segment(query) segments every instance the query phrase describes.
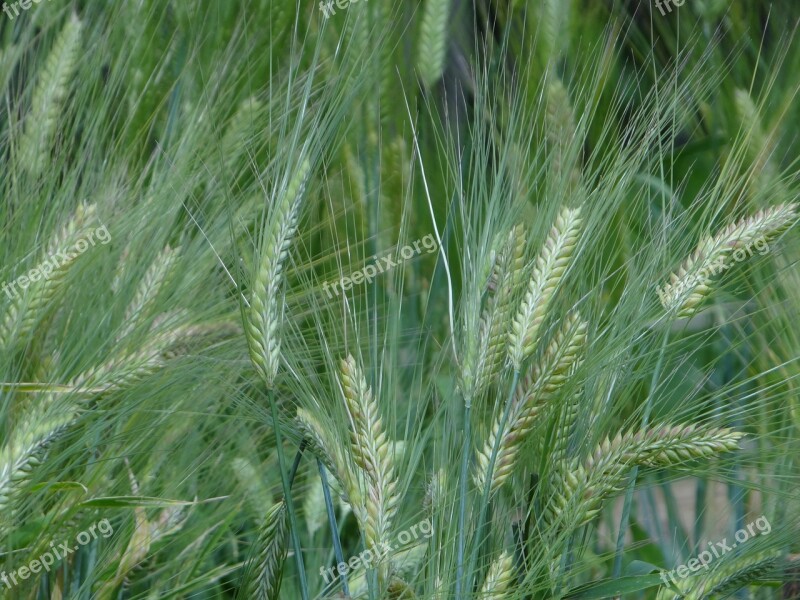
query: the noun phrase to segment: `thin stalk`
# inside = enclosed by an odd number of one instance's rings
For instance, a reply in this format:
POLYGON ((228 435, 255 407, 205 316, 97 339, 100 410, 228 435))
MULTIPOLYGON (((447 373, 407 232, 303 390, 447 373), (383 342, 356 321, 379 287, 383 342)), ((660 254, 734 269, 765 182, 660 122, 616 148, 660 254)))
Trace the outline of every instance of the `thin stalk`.
POLYGON ((499 434, 495 438, 489 463, 487 470, 486 478, 482 492, 478 522, 475 535, 475 540, 468 565, 468 575, 469 589, 472 590, 474 570, 477 560, 479 548, 487 518, 488 507, 491 490, 492 478, 498 452, 503 435, 502 434, 508 421, 513 403, 514 395, 515 390, 519 381, 520 375, 519 371, 514 371, 512 381, 499 427, 499 434))
POLYGON ((455 600, 462 600, 462 582, 464 575, 465 522, 466 504, 466 490, 468 473, 469 457, 471 446, 471 400, 465 401, 463 427, 464 431, 459 482, 459 499, 458 532, 457 562, 456 583, 455 600))
MULTIPOLYGON (((285 459, 282 446, 282 436, 274 390, 271 386, 267 391, 276 439, 277 452, 282 486, 290 523, 290 530, 299 580, 302 600, 308 600, 309 594, 298 531, 297 520, 291 493, 291 484, 286 470, 285 459)), ((300 456, 295 458, 298 465, 300 456)))
MULTIPOLYGON (((337 524, 325 468, 321 461, 317 458, 317 464, 320 476, 328 518, 333 540, 334 553, 338 565, 344 562, 343 553, 339 536, 337 524)), ((342 589, 346 598, 350 597, 346 574, 346 570, 341 570, 340 575, 342 583, 342 589)))
POLYGON ((305 436, 302 440, 297 452, 296 453, 289 476, 289 488, 293 487, 293 482, 297 473, 302 456, 304 451, 307 446, 308 442, 305 436))
MULTIPOLYGON (((624 543, 624 539, 630 515, 634 491, 638 474, 638 466, 634 466, 631 472, 629 483, 626 492, 619 527, 612 574, 612 578, 617 580, 621 575, 624 543)), ((665 323, 665 331, 659 356, 650 383, 648 396, 645 403, 642 421, 642 429, 648 427, 656 385, 659 379, 670 331, 669 323, 665 323)))

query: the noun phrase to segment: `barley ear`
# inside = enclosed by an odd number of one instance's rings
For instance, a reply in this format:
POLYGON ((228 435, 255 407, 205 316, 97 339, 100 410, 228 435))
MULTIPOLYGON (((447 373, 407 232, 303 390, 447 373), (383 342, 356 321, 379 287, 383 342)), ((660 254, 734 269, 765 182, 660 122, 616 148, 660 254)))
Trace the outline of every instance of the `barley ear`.
POLYGON ((442 76, 446 56, 450 7, 450 0, 425 0, 419 36, 419 41, 417 57, 417 71, 424 86, 429 87, 436 83, 442 76))
POLYGON ((76 210, 68 222, 52 237, 42 258, 42 262, 58 260, 48 278, 41 278, 12 300, 0 323, 0 349, 10 349, 32 331, 49 308, 63 284, 69 270, 77 259, 79 254, 66 251, 80 239, 96 219, 95 206, 81 204, 76 210))
POLYGON ((389 539, 391 523, 396 512, 398 501, 397 486, 390 440, 384 431, 376 402, 360 368, 353 357, 349 355, 340 365, 341 384, 347 409, 351 420, 350 447, 356 464, 364 473, 367 489, 365 501, 366 506, 365 537, 366 547, 372 548, 389 539))
POLYGON ((505 550, 490 566, 481 590, 480 598, 484 600, 503 600, 507 598, 511 598, 511 591, 514 579, 513 556, 505 550))
POLYGON ((288 525, 286 505, 283 500, 273 506, 268 510, 256 542, 258 553, 252 562, 248 571, 250 575, 247 585, 248 597, 257 600, 273 600, 278 599, 285 560, 288 552, 288 525))
POLYGON ((304 159, 286 189, 275 202, 271 211, 261 251, 261 259, 253 283, 250 305, 246 312, 245 329, 251 361, 268 386, 272 389, 279 369, 280 347, 280 331, 284 310, 283 269, 292 239, 296 231, 300 206, 310 171, 310 161, 304 159))
POLYGON ((526 292, 511 325, 508 335, 509 355, 514 370, 519 372, 522 364, 534 351, 538 342, 542 324, 554 295, 570 264, 579 239, 581 224, 580 209, 563 208, 559 214, 535 263, 526 292))
POLYGON ((35 177, 41 174, 48 163, 53 140, 57 130, 67 95, 69 83, 74 74, 80 48, 82 24, 74 12, 69 18, 60 33, 40 75, 33 94, 31 112, 26 116, 24 133, 20 142, 20 158, 21 164, 31 176, 35 177))
POLYGON ((231 467, 233 472, 240 485, 245 491, 246 500, 250 507, 252 514, 261 515, 264 508, 272 503, 272 496, 263 481, 253 465, 248 459, 242 457, 238 457, 232 460, 231 467))
POLYGON ((560 465, 554 475, 551 500, 544 510, 544 521, 556 532, 558 523, 579 527, 592 521, 601 510, 604 502, 611 495, 621 490, 631 467, 635 466, 664 468, 678 465, 686 461, 709 458, 717 454, 735 450, 744 434, 724 428, 705 428, 693 425, 664 425, 632 433, 618 434, 612 439, 607 438, 599 444, 589 456, 582 460, 576 459, 560 465))
POLYGON ((713 236, 707 236, 658 292, 662 304, 667 312, 678 317, 692 317, 704 300, 712 291, 714 277, 729 268, 733 263, 742 260, 752 254, 754 246, 760 242, 767 244, 776 238, 793 224, 797 218, 797 206, 794 202, 765 209, 728 226, 713 236))
MULTIPOLYGON (((570 161, 570 150, 578 136, 577 126, 568 91, 555 73, 550 73, 550 81, 547 86, 546 109, 545 117, 547 134, 547 139, 550 145, 550 151, 554 174, 559 179, 563 177, 564 172, 570 161)), ((567 180, 569 191, 574 191, 580 181, 581 173, 579 164, 574 164, 571 169, 567 180)))
POLYGON ((155 259, 145 273, 134 297, 126 309, 123 327, 117 337, 121 341, 133 331, 137 323, 153 303, 161 288, 165 286, 172 271, 180 249, 172 249, 168 244, 155 259))
POLYGON ((69 410, 47 411, 46 406, 38 406, 28 413, 21 421, 16 424, 13 431, 0 451, 0 510, 4 516, 0 521, 3 530, 10 525, 13 518, 13 512, 10 505, 15 494, 29 477, 32 470, 40 464, 48 447, 66 428, 74 420, 74 413, 69 410))
POLYGON ((512 399, 513 403, 505 427, 501 430, 502 419, 498 414, 490 434, 477 456, 474 480, 479 489, 484 488, 496 440, 500 440, 492 476, 491 491, 495 492, 512 476, 521 448, 532 432, 542 410, 564 384, 580 363, 582 350, 586 340, 587 325, 577 313, 571 313, 549 345, 540 362, 532 368, 531 377, 520 382, 512 399))
POLYGON ((187 335, 183 327, 163 331, 151 330, 151 334, 143 346, 133 351, 118 354, 110 359, 83 372, 69 381, 68 385, 78 390, 84 390, 96 393, 116 391, 126 388, 163 367, 166 363, 169 348, 173 347, 187 335))
POLYGON ((514 308, 514 302, 524 277, 524 258, 526 243, 525 231, 522 225, 517 225, 508 234, 501 250, 497 253, 492 265, 489 285, 494 293, 488 299, 481 315, 477 337, 466 336, 462 380, 465 397, 469 403, 483 392, 501 372, 507 351, 508 333, 514 308))
POLYGON ((298 408, 295 419, 298 429, 309 443, 309 448, 314 455, 319 459, 330 473, 336 477, 340 477, 341 464, 337 457, 336 446, 330 439, 327 431, 312 412, 302 408, 298 408))
POLYGON ((780 553, 773 551, 742 555, 731 559, 726 557, 723 561, 715 564, 711 571, 677 581, 678 595, 665 586, 659 589, 658 600, 709 600, 720 597, 729 597, 737 591, 752 582, 768 574, 774 570, 780 553))
POLYGON ((224 172, 235 176, 241 169, 241 165, 248 162, 241 157, 246 156, 248 142, 255 136, 253 132, 259 130, 260 120, 264 110, 264 104, 254 97, 249 97, 242 102, 230 120, 221 142, 220 148, 223 159, 224 172))

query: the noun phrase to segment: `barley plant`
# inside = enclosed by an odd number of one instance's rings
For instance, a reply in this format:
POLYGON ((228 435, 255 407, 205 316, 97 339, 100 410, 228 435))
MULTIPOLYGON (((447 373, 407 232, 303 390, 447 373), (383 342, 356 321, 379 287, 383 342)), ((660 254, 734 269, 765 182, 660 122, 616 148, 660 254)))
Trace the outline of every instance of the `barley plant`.
POLYGON ((800 8, 794 0, 478 0, 362 1, 236 0, 0 1, 0 420, 0 599, 393 600, 800 599, 800 232, 800 44, 800 8))

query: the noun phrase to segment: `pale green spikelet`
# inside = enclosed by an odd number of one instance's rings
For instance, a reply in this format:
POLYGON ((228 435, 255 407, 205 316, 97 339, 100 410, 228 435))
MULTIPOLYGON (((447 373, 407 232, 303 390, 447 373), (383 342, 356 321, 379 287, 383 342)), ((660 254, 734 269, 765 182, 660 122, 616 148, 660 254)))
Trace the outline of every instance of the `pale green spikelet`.
POLYGON ((233 176, 241 169, 241 165, 247 164, 248 160, 241 158, 246 156, 248 142, 253 138, 255 132, 260 130, 261 117, 264 111, 264 104, 254 97, 249 97, 240 104, 237 110, 231 118, 221 141, 220 147, 224 168, 224 172, 229 173, 233 176))
POLYGON ((342 498, 350 507, 356 515, 360 522, 364 522, 365 516, 361 491, 362 487, 360 479, 339 449, 339 445, 330 438, 328 431, 313 413, 302 408, 298 408, 295 421, 298 429, 303 435, 309 446, 309 450, 319 459, 341 488, 342 498))
POLYGON ((40 75, 33 94, 31 110, 26 117, 24 133, 20 142, 20 162, 30 175, 37 176, 41 174, 48 163, 54 137, 56 133, 68 92, 69 83, 74 74, 80 49, 82 24, 74 12, 68 19, 60 33, 40 75))
MULTIPOLYGON (((70 410, 59 409, 49 411, 43 403, 27 412, 15 425, 0 452, 0 507, 3 515, 10 516, 10 503, 13 496, 29 477, 32 469, 39 465, 48 447, 66 428, 74 420, 74 413, 70 410)), ((5 528, 8 524, 4 517, 1 521, 5 528)))
POLYGON ((441 77, 443 73, 448 43, 448 30, 450 7, 450 0, 425 0, 419 36, 419 41, 417 57, 417 72, 424 86, 429 87, 436 83, 441 77))
POLYGON ((264 507, 272 504, 272 496, 256 470, 249 460, 239 457, 232 460, 231 466, 233 472, 246 494, 246 499, 253 513, 260 515, 264 507))
POLYGON ((743 142, 745 152, 752 165, 752 174, 748 183, 751 191, 755 197, 764 192, 781 195, 786 191, 780 179, 777 169, 771 159, 771 154, 774 150, 774 143, 770 136, 764 133, 758 109, 747 91, 738 88, 734 93, 734 102, 744 135, 743 142))
POLYGON ((299 211, 307 180, 310 173, 310 161, 304 158, 300 163, 289 184, 272 208, 261 250, 261 260, 253 282, 250 306, 246 311, 245 328, 251 361, 269 388, 273 386, 279 369, 280 347, 280 329, 284 314, 283 264, 288 254, 290 244, 295 233, 299 216, 299 211))
POLYGON ((187 355, 199 348, 207 346, 242 335, 242 328, 238 323, 230 321, 215 322, 203 323, 195 325, 180 325, 173 328, 170 333, 168 342, 162 351, 162 356, 167 359, 171 359, 187 355))
POLYGON ((488 387, 501 371, 507 353, 508 331, 511 326, 515 300, 524 276, 524 260, 526 244, 525 231, 523 225, 517 225, 508 234, 503 247, 494 260, 489 285, 494 292, 488 299, 482 313, 477 337, 466 336, 462 380, 465 396, 468 403, 478 396, 488 387))
POLYGON ((327 513, 322 482, 321 477, 314 477, 307 487, 303 499, 302 512, 309 537, 311 538, 328 523, 327 513))
POLYGON ((670 314, 674 313, 678 317, 690 317, 695 314, 702 302, 712 291, 713 278, 731 267, 734 262, 739 262, 754 252, 754 248, 761 243, 767 244, 776 238, 793 224, 797 218, 797 206, 794 202, 765 209, 728 226, 713 236, 707 236, 658 292, 662 305, 670 314))
POLYGON ((279 596, 284 562, 288 552, 288 535, 289 531, 286 506, 285 502, 281 501, 270 508, 267 512, 257 540, 258 553, 248 571, 251 575, 247 585, 248 597, 257 600, 276 600, 279 596))
POLYGON ((137 350, 121 353, 108 360, 85 371, 69 381, 67 385, 76 389, 98 393, 116 391, 126 388, 165 366, 169 348, 172 348, 184 338, 185 332, 183 328, 168 329, 159 331, 157 328, 152 330, 145 344, 137 350))
POLYGON ((540 15, 537 36, 538 47, 543 65, 553 65, 560 55, 563 42, 567 37, 564 27, 566 23, 566 10, 571 2, 567 0, 543 0, 539 5, 540 15))
POLYGON ((559 413, 549 454, 549 460, 551 464, 559 464, 566 458, 569 445, 570 436, 574 425, 578 415, 580 394, 576 393, 566 401, 559 413))
POLYGON ((530 377, 520 382, 515 391, 508 420, 501 432, 501 416, 495 419, 492 430, 481 450, 477 452, 474 480, 479 489, 484 489, 494 447, 498 438, 500 439, 492 475, 491 492, 497 491, 512 475, 520 449, 532 430, 542 410, 580 363, 582 350, 586 340, 587 325, 577 313, 572 313, 565 320, 561 328, 549 345, 540 363, 533 367, 530 377))
POLYGON ((384 431, 376 402, 360 368, 352 356, 348 355, 340 364, 341 384, 346 406, 351 420, 351 449, 356 465, 364 472, 367 488, 365 502, 366 508, 365 541, 367 548, 378 547, 380 543, 389 539, 392 520, 397 510, 398 496, 391 442, 384 431))
POLYGON ((537 259, 525 294, 511 325, 508 335, 509 355, 514 370, 519 372, 522 364, 534 351, 539 340, 540 330, 553 297, 570 264, 579 239, 581 226, 580 209, 562 208, 537 259))
POLYGON ((619 434, 612 440, 608 438, 601 442, 589 456, 583 460, 575 459, 566 464, 562 463, 555 475, 551 500, 544 510, 544 521, 551 526, 560 523, 576 527, 587 524, 599 513, 606 498, 621 490, 630 468, 634 466, 665 467, 673 466, 689 460, 710 458, 711 456, 736 449, 743 434, 725 428, 704 428, 693 425, 681 426, 659 426, 633 433, 619 434))
MULTIPOLYGON (((557 178, 562 177, 568 165, 570 148, 578 137, 578 130, 568 91, 555 73, 551 73, 547 84, 546 109, 545 115, 547 139, 550 146, 550 152, 553 170, 557 178)), ((574 191, 580 181, 581 174, 580 165, 576 162, 571 167, 567 181, 569 190, 574 191)))
POLYGON ((134 297, 126 309, 123 326, 117 337, 118 341, 123 339, 131 333, 148 309, 153 303, 160 290, 166 283, 172 271, 180 249, 172 249, 168 244, 151 264, 145 273, 134 297))
POLYGON ((42 269, 45 262, 51 266, 48 276, 32 283, 23 293, 17 295, 11 302, 0 322, 0 349, 9 349, 31 332, 49 308, 63 284, 69 270, 80 255, 71 247, 84 236, 96 221, 95 206, 81 204, 76 210, 72 217, 51 239, 38 267, 42 269))
POLYGON ((445 470, 440 467, 431 477, 426 486, 426 492, 423 501, 423 507, 429 513, 433 513, 437 506, 446 498, 447 486, 447 474, 445 470))
POLYGON ((766 155, 771 147, 768 139, 763 130, 758 109, 747 91, 742 89, 736 89, 734 92, 734 102, 741 125, 745 135, 745 141, 750 160, 761 163, 762 168, 766 163, 766 155))
POLYGON ((512 597, 510 593, 514 582, 514 576, 513 555, 507 551, 503 551, 501 555, 493 561, 489 568, 481 590, 480 598, 484 600, 501 600, 512 597))
POLYGON ((340 477, 339 470, 342 466, 337 454, 335 444, 330 440, 327 431, 312 412, 298 407, 295 420, 299 431, 301 432, 308 443, 311 451, 323 464, 330 473, 336 477, 340 477))
POLYGON ((659 590, 657 598, 661 600, 709 600, 723 596, 727 597, 757 579, 773 571, 779 558, 779 553, 774 551, 768 551, 744 555, 732 558, 724 557, 722 561, 714 564, 711 571, 684 579, 678 578, 677 583, 678 593, 666 586, 662 586, 659 590))

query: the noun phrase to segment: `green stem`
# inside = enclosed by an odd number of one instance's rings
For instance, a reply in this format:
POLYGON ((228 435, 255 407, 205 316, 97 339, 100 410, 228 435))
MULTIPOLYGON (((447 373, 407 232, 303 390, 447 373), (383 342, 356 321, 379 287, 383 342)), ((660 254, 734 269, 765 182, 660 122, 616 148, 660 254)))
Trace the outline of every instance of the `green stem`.
MULTIPOLYGON (((337 564, 344 563, 343 553, 339 536, 337 523, 331 497, 330 490, 326 474, 325 468, 321 461, 317 458, 317 463, 321 481, 328 518, 333 540, 334 552, 337 564)), ((342 569, 340 576, 342 583, 342 590, 346 598, 350 598, 350 593, 347 580, 346 571, 342 569)))
POLYGON ((300 462, 302 458, 303 453, 308 444, 307 438, 303 438, 293 461, 293 464, 289 476, 289 487, 292 488, 295 477, 298 470, 300 462))
MULTIPOLYGON (((638 466, 634 466, 631 472, 629 483, 626 492, 619 527, 612 574, 612 578, 616 579, 621 576, 624 540, 630 515, 634 491, 638 474, 638 466)), ((665 325, 665 331, 659 356, 651 379, 648 396, 645 403, 642 421, 642 429, 648 428, 656 386, 658 382, 669 337, 670 330, 669 321, 665 325)))
POLYGON ((481 540, 486 522, 494 468, 505 428, 509 418, 513 404, 514 392, 518 384, 520 376, 519 371, 514 371, 512 381, 498 430, 498 434, 495 438, 482 492, 478 522, 473 546, 468 565, 468 574, 469 590, 473 589, 473 577, 481 540))
POLYGON ((457 562, 456 583, 455 600, 463 600, 462 595, 462 591, 464 572, 465 524, 466 502, 466 489, 468 473, 469 457, 471 446, 471 400, 465 401, 463 426, 464 432, 462 450, 459 486, 458 542, 457 553, 457 562))
POLYGON ((270 405, 276 440, 277 452, 282 486, 290 523, 290 530, 299 581, 302 600, 308 600, 309 596, 305 570, 304 566, 295 510, 291 494, 291 484, 286 470, 285 459, 282 444, 282 436, 274 390, 271 386, 267 391, 268 401, 270 405))

